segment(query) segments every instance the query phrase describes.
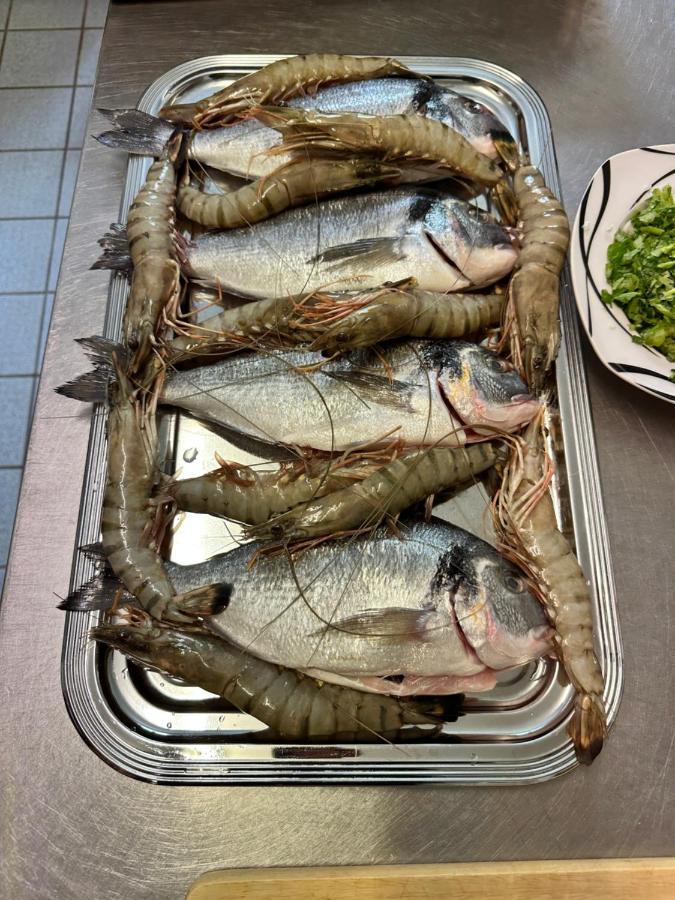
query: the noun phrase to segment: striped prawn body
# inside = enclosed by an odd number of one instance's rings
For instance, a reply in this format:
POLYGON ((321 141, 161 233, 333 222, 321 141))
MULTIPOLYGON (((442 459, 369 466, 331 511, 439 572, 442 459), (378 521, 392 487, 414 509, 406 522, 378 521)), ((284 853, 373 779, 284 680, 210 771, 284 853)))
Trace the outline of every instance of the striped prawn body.
POLYGON ((498 451, 496 445, 486 442, 459 448, 439 447, 404 453, 363 480, 342 489, 314 499, 266 522, 260 527, 251 529, 249 535, 257 539, 272 538, 294 541, 341 534, 354 530, 375 529, 385 518, 394 517, 407 508, 454 486, 465 484, 495 463, 498 451))
POLYGON ((150 354, 161 313, 175 297, 179 288, 180 269, 175 257, 175 239, 174 235, 176 186, 175 155, 178 149, 178 142, 174 142, 163 158, 154 162, 128 213, 127 228, 130 256, 133 267, 130 290, 123 322, 123 340, 134 353, 132 368, 140 370, 150 354))

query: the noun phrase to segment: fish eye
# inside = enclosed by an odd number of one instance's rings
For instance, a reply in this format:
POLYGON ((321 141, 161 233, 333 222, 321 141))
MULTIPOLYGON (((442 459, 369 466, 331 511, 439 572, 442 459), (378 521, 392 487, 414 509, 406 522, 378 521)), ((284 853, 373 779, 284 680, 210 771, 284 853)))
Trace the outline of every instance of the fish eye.
POLYGON ((487 364, 490 369, 495 372, 500 373, 507 371, 508 367, 506 362, 498 357, 493 356, 488 360, 487 364))
POLYGON ((484 107, 479 103, 475 101, 468 99, 463 100, 463 105, 465 109, 473 113, 479 113, 483 111, 484 107))
POLYGON ((522 579, 514 575, 507 575, 504 579, 504 586, 510 591, 514 593, 522 593, 525 589, 525 585, 522 579))

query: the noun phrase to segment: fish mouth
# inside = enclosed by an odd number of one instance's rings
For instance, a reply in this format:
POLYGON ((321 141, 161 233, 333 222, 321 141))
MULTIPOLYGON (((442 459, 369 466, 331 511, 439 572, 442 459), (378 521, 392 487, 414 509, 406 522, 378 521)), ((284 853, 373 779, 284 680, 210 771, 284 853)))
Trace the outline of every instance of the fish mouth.
POLYGON ((466 623, 463 628, 461 618, 456 615, 457 630, 467 651, 481 665, 489 669, 500 671, 525 664, 551 652, 554 629, 548 624, 537 625, 522 632, 513 631, 496 616, 487 594, 483 592, 476 604, 469 609, 464 617, 466 623))
POLYGON ((440 378, 436 378, 438 390, 450 416, 462 424, 468 442, 483 440, 488 436, 494 436, 500 433, 513 431, 532 420, 540 408, 540 402, 534 395, 527 393, 515 395, 507 402, 500 405, 492 404, 481 399, 474 388, 471 399, 471 421, 453 404, 446 391, 440 378))
POLYGON ((475 245, 470 248, 466 254, 461 265, 455 257, 450 256, 447 252, 431 234, 425 231, 424 234, 430 244, 443 261, 456 270, 467 283, 479 287, 495 282, 510 272, 513 268, 518 257, 518 252, 512 240, 482 247, 475 245))
POLYGON ((454 622, 457 634, 464 650, 471 661, 476 665, 480 667, 484 667, 484 663, 479 656, 476 650, 470 641, 462 626, 462 623, 454 607, 451 607, 454 622))
POLYGON ((458 264, 435 239, 429 232, 425 231, 423 233, 428 242, 435 251, 441 258, 445 262, 452 268, 454 268, 467 282, 471 283, 471 279, 466 275, 458 264))
POLYGON ((474 433, 484 438, 488 434, 493 434, 497 432, 511 432, 530 422, 540 408, 539 400, 531 394, 516 395, 506 402, 501 404, 480 403, 476 401, 477 416, 473 422, 465 423, 466 429, 472 429, 474 433))
POLYGON ((518 427, 531 421, 537 413, 541 407, 539 399, 530 393, 526 393, 512 396, 510 403, 505 408, 507 412, 508 421, 512 423, 512 427, 518 427))

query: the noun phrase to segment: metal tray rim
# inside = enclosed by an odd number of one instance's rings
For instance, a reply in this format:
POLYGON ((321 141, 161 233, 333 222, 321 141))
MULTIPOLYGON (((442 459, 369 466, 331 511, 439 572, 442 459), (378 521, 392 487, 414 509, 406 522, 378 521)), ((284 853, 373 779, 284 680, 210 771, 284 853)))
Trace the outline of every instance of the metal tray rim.
MULTIPOLYGON (((558 741, 555 748, 532 758, 517 759, 519 744, 508 744, 511 757, 500 762, 473 760, 469 762, 373 761, 262 760, 253 762, 226 758, 209 761, 181 757, 182 744, 161 743, 162 755, 158 755, 157 742, 121 725, 105 702, 97 706, 91 694, 93 655, 78 652, 92 619, 87 614, 69 613, 66 618, 62 659, 62 684, 67 708, 81 736, 106 762, 127 774, 148 781, 170 783, 384 783, 521 784, 547 780, 567 772, 577 764, 563 723, 545 736, 558 741), (109 722, 101 716, 101 709, 108 710, 109 722), (74 657, 79 665, 68 664, 74 657)), ((593 582, 601 602, 597 636, 603 653, 606 684, 605 698, 609 725, 615 720, 623 683, 622 653, 614 586, 601 493, 584 366, 567 269, 562 287, 563 342, 557 368, 562 428, 566 449, 572 446, 579 469, 569 487, 574 528, 585 570, 593 573, 593 582)), ((518 94, 529 106, 545 139, 539 163, 555 191, 559 187, 549 119, 543 101, 532 87, 520 77, 496 64, 468 58, 398 57, 410 67, 430 71, 441 77, 468 77, 486 81, 512 97, 518 94)), ((172 69, 156 80, 143 95, 137 108, 147 110, 195 75, 224 70, 244 73, 285 55, 220 55, 191 60, 172 69)), ((104 463, 104 411, 94 410, 80 513, 77 546, 97 538, 101 498, 92 501, 93 473, 104 463)), ((114 337, 121 319, 125 293, 123 279, 112 277, 104 333, 114 337)), ((140 159, 131 159, 121 206, 125 215, 147 163, 140 159)), ((92 573, 91 564, 75 549, 71 588, 82 583, 92 573)), ((543 741, 536 739, 526 742, 531 749, 543 741)))

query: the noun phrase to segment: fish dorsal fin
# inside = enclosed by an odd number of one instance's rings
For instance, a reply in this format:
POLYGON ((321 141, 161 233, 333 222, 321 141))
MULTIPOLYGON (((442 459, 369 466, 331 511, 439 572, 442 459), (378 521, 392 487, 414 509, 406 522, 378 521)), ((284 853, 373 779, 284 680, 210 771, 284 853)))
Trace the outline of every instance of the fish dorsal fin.
POLYGON ((381 638, 386 640, 401 641, 416 640, 425 641, 430 640, 434 632, 430 622, 434 615, 432 610, 391 607, 379 609, 367 609, 348 617, 331 622, 331 627, 358 637, 369 638, 381 638))
POLYGON ((394 263, 406 258, 402 247, 401 240, 398 236, 387 236, 374 238, 365 238, 349 243, 338 245, 328 248, 307 261, 311 263, 338 263, 357 258, 374 266, 394 263))

